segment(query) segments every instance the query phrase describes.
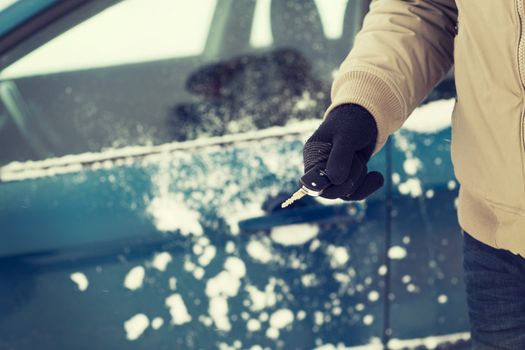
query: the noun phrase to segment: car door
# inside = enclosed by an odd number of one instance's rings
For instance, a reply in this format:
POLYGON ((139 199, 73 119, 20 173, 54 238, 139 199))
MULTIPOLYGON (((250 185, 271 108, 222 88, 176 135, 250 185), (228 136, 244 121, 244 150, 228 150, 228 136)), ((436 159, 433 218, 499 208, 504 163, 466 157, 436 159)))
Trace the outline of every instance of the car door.
POLYGON ((449 347, 455 346, 467 348, 469 324, 463 280, 462 261, 462 237, 456 214, 457 195, 459 186, 455 179, 450 154, 450 144, 451 134, 450 121, 455 102, 454 76, 450 75, 445 81, 438 85, 423 104, 408 120, 402 129, 392 137, 392 223, 390 256, 391 266, 391 299, 392 339, 428 338, 426 344, 442 343, 449 347))
MULTIPOLYGON (((2 57, 8 58, 25 48, 28 54, 3 66, 0 75, 0 96, 2 101, 0 191, 0 291, 1 295, 0 346, 19 349, 104 348, 300 349, 344 345, 380 344, 384 333, 386 257, 385 248, 386 188, 362 203, 329 202, 308 197, 284 211, 278 205, 296 189, 302 166, 301 152, 304 140, 315 129, 328 102, 329 84, 343 54, 349 49, 366 7, 362 1, 340 1, 327 7, 325 1, 250 1, 206 0, 186 2, 129 0, 101 8, 103 1, 83 2, 33 34, 19 39, 2 57), (69 28, 58 37, 50 40, 59 28, 69 28)), ((371 162, 371 168, 386 172, 386 159, 383 151, 371 162)))

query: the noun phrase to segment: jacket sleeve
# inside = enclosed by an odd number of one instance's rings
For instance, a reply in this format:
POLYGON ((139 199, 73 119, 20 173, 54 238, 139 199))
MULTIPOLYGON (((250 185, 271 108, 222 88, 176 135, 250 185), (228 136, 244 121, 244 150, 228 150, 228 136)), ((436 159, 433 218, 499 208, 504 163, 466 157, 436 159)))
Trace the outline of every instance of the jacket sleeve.
POLYGON ((353 48, 340 67, 331 90, 331 104, 326 112, 325 117, 335 106, 346 103, 354 103, 363 106, 374 116, 378 129, 378 137, 374 153, 378 152, 385 143, 389 135, 398 130, 409 115, 421 102, 450 69, 453 63, 453 50, 457 21, 457 9, 454 0, 374 0, 366 17, 362 28, 356 37, 353 48))

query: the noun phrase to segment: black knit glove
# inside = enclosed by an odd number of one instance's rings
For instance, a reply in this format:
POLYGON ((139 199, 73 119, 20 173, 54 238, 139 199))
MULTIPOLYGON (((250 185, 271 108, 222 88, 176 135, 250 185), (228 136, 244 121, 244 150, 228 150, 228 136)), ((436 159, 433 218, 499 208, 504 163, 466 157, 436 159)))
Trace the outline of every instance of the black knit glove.
POLYGON ((377 129, 375 121, 371 114, 364 108, 358 105, 350 104, 346 104, 335 107, 328 115, 319 127, 307 141, 303 150, 304 167, 306 172, 319 163, 326 163, 326 172, 328 177, 333 185, 324 190, 321 196, 330 199, 340 198, 346 200, 361 200, 367 197, 381 187, 384 181, 383 176, 378 172, 373 171, 368 174, 367 163, 373 153, 377 136, 377 129))

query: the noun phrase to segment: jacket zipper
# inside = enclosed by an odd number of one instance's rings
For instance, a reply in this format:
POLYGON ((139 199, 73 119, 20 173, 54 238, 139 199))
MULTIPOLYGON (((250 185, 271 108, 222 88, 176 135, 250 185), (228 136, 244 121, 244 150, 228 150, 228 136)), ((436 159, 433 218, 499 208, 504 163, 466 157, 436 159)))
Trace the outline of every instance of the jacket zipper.
MULTIPOLYGON (((519 23, 519 30, 518 53, 518 66, 520 82, 522 87, 522 92, 525 88, 524 80, 525 74, 523 65, 524 53, 524 17, 524 5, 523 0, 516 0, 517 8, 519 23)), ((521 126, 520 130, 522 146, 525 151, 525 114, 522 110, 521 120, 520 121, 521 126)))

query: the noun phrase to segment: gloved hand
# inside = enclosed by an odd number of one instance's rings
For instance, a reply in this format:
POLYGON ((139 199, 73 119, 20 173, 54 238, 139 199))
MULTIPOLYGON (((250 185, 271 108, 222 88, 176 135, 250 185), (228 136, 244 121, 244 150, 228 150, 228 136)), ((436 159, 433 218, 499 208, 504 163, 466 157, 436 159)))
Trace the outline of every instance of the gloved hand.
POLYGON ((324 190, 321 196, 328 199, 361 200, 367 197, 381 187, 384 182, 383 176, 378 172, 373 171, 368 174, 367 163, 373 152, 376 143, 377 129, 375 121, 371 114, 363 107, 353 104, 343 104, 333 109, 305 144, 303 154, 305 173, 320 162, 326 162, 326 172, 328 177, 333 185, 324 190), (327 159, 320 158, 320 154, 328 155, 327 159))

